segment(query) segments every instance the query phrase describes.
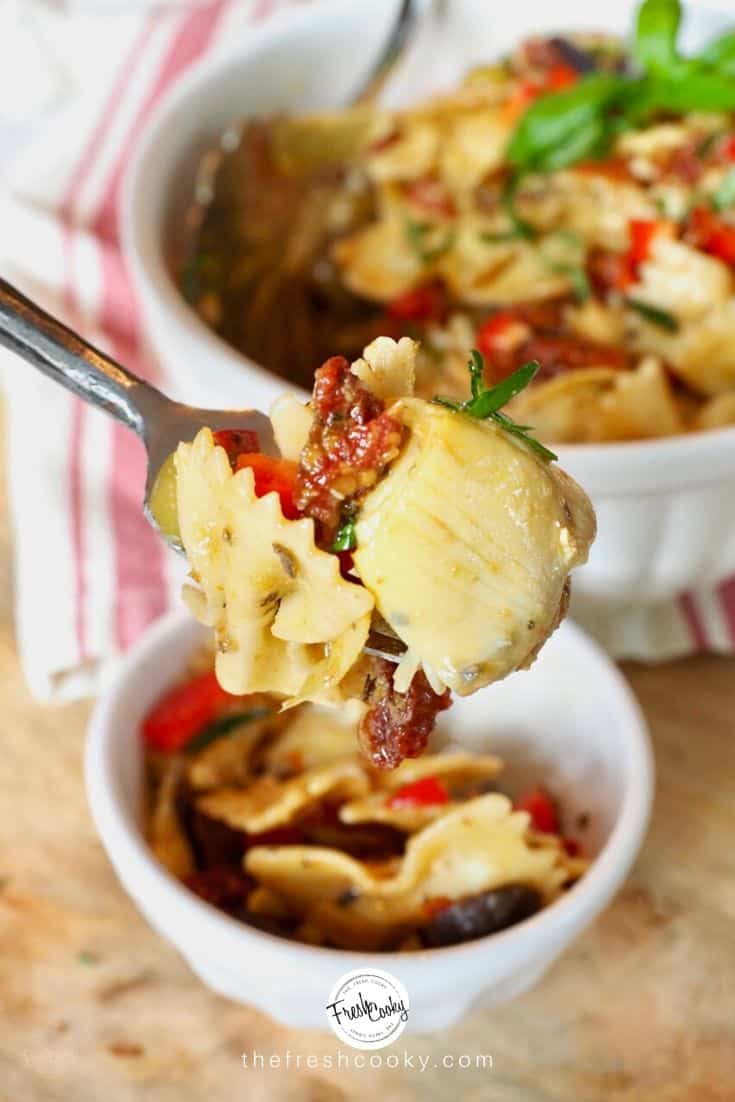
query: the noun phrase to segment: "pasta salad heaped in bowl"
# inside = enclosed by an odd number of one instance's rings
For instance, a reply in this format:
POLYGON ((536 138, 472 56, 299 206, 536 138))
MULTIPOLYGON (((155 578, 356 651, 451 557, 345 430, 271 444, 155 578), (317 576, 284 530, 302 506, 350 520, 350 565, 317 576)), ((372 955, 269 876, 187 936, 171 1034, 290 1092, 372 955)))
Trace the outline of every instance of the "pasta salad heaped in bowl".
POLYGON ((353 359, 377 334, 418 337, 417 394, 463 394, 466 353, 476 345, 485 357, 488 381, 497 382, 531 359, 540 361, 539 376, 510 409, 547 441, 584 443, 660 437, 735 423, 735 102, 732 35, 724 35, 693 56, 677 47, 680 7, 669 0, 644 0, 630 44, 601 33, 530 36, 501 61, 473 70, 455 92, 402 111, 366 110, 248 123, 217 157, 206 158, 197 202, 190 211, 191 235, 174 268, 182 291, 208 325, 251 358, 308 388, 315 365, 336 351, 353 359))
MULTIPOLYGON (((331 355, 341 346, 324 316, 316 329, 306 324, 299 288, 270 330, 276 351, 242 355, 242 334, 224 328, 222 304, 201 302, 204 284, 217 270, 216 252, 204 251, 187 278, 187 298, 205 309, 207 323, 187 302, 176 282, 202 211, 185 228, 182 211, 191 200, 201 148, 215 149, 223 131, 233 142, 239 117, 294 121, 299 112, 321 113, 348 100, 382 44, 396 12, 392 0, 355 1, 348 19, 341 4, 327 0, 307 13, 298 10, 259 29, 186 75, 149 124, 126 189, 126 249, 157 353, 165 363, 182 397, 205 404, 213 399, 241 405, 245 386, 252 402, 265 409, 283 388, 283 378, 262 366, 281 357, 290 376, 309 392, 314 368, 323 359, 318 348, 302 357, 316 335, 331 355)), ((548 429, 536 411, 508 410, 513 419, 565 439, 587 438, 587 443, 552 443, 561 463, 590 494, 598 516, 598 535, 590 560, 579 572, 575 586, 578 613, 590 606, 598 616, 617 608, 669 600, 682 590, 722 580, 735 568, 730 534, 735 528, 735 504, 730 489, 735 450, 735 426, 657 436, 659 421, 668 433, 683 420, 690 429, 711 398, 680 382, 668 363, 651 366, 651 354, 634 354, 623 344, 624 367, 610 377, 611 361, 602 367, 583 362, 551 379, 544 369, 519 402, 532 403, 545 393, 557 397, 545 409, 556 426, 548 429), (581 410, 590 418, 580 427, 581 410)), ((455 9, 446 53, 452 55, 452 86, 472 67, 487 69, 487 59, 518 54, 517 44, 531 37, 576 39, 576 26, 599 53, 601 28, 608 26, 622 40, 634 24, 636 5, 627 1, 601 15, 570 0, 561 0, 552 8, 521 0, 498 23, 488 5, 469 4, 455 9)), ((475 345, 482 324, 510 306, 462 308, 473 320, 450 348, 453 367, 442 366, 443 382, 432 390, 451 397, 453 383, 462 391, 467 349, 475 345)), ((532 337, 539 353, 557 350, 563 333, 546 309, 553 299, 532 302, 533 312, 507 328, 500 343, 521 337, 514 354, 532 337)), ((695 7, 688 11, 678 53, 691 60, 728 27, 727 14, 695 7)), ((344 343, 359 352, 377 333, 389 331, 384 322, 389 298, 361 301, 381 324, 342 326, 344 343)), ((349 314, 356 298, 336 277, 335 261, 320 270, 320 301, 349 314)), ((579 277, 569 271, 550 273, 555 280, 571 279, 562 308, 569 320, 600 313, 592 299, 583 303, 579 277)), ((629 306, 620 307, 626 323, 666 342, 672 333, 629 306)), ((569 264, 568 250, 580 242, 563 234, 552 239, 553 263, 569 264)), ((234 155, 223 167, 233 205, 241 203, 234 155)), ((337 203, 334 244, 337 249, 352 216, 337 203)), ((264 280, 257 302, 260 313, 278 291, 278 280, 264 280)), ((630 250, 630 217, 623 219, 619 246, 606 248, 623 256, 630 250)), ((525 248, 530 243, 520 238, 506 242, 474 242, 480 249, 525 248)), ((591 326, 584 337, 595 347, 610 347, 609 336, 591 326)), ((623 295, 615 288, 603 313, 618 314, 623 295)), ((249 318, 255 305, 250 299, 233 318, 249 318)), ((501 234, 509 227, 501 209, 493 214, 501 234)), ((480 346, 487 352, 494 346, 493 325, 480 346)), ((427 367, 423 351, 417 373, 419 389, 427 367)), ((532 178, 527 176, 519 185, 522 203, 532 178)), ((368 221, 354 225, 354 235, 371 230, 368 221)), ((695 246, 702 261, 722 260, 695 246)), ((298 240, 287 230, 277 248, 298 240)), ((670 242, 691 249, 687 234, 670 242)), ((316 212, 331 207, 326 190, 316 212)), ((728 400, 711 395, 721 414, 728 400)), ((608 191, 616 182, 606 177, 599 185, 608 191)), ((639 221, 660 221, 659 210, 639 221)), ((294 243, 293 264, 304 252, 294 243)), ((258 221, 265 240, 269 222, 258 221)), ((200 198, 212 193, 206 179, 200 198)), ((488 355, 487 385, 493 382, 488 355)), ((233 240, 231 255, 242 246, 233 240)))
POLYGON ((492 689, 492 708, 481 694, 461 699, 442 717, 429 755, 387 774, 356 758, 354 729, 344 717, 310 705, 278 715, 264 697, 226 698, 213 679, 206 631, 180 612, 155 625, 122 662, 96 702, 87 744, 86 783, 94 821, 118 876, 152 926, 176 946, 199 976, 218 993, 255 1006, 290 1026, 325 1029, 324 1004, 337 979, 351 968, 387 968, 410 992, 412 1029, 437 1030, 457 1020, 481 994, 499 1003, 530 987, 606 905, 630 869, 645 831, 652 793, 651 757, 642 716, 624 681, 604 654, 568 622, 555 633, 529 672, 509 677, 492 689), (329 851, 329 889, 319 901, 330 904, 359 877, 367 894, 350 918, 355 891, 313 915, 316 869, 283 871, 312 848, 329 851), (441 844, 455 815, 475 809, 485 826, 464 838, 477 860, 446 865, 441 844), (392 920, 375 922, 376 900, 392 884, 392 920), (560 816, 559 831, 554 823, 539 785, 551 795, 560 816), (520 904, 539 900, 545 905, 523 919, 520 904), (377 948, 350 950, 351 923, 359 943, 377 948), (559 838, 576 841, 582 852, 573 856, 559 838), (562 879, 582 873, 569 890, 559 890, 562 879), (345 884, 334 881, 335 867, 349 870, 345 884), (414 856, 408 869, 402 858, 411 843, 414 856), (198 802, 211 812, 204 830, 198 802), (172 805, 186 838, 170 821, 172 805), (510 891, 511 880, 534 893, 510 891), (273 895, 286 897, 280 915, 273 895), (299 836, 289 806, 301 820, 299 836), (290 816, 291 827, 271 825, 290 816), (198 681, 193 697, 185 686, 198 681), (305 923, 310 910, 318 925, 305 923), (246 915, 248 901, 258 914, 246 915))

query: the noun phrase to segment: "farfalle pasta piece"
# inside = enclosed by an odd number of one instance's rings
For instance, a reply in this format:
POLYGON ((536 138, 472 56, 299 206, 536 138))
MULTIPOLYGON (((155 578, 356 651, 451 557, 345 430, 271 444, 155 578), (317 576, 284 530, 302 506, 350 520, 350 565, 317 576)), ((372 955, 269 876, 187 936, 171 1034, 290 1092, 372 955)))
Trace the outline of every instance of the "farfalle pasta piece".
POLYGON ((436 776, 449 786, 462 788, 491 780, 501 772, 502 762, 497 756, 486 754, 472 754, 457 750, 449 750, 419 758, 404 761, 393 771, 378 776, 377 781, 382 789, 393 792, 405 785, 414 783, 429 776, 436 776))
POLYGON ((246 784, 253 776, 253 758, 260 744, 275 733, 284 721, 285 717, 274 710, 271 701, 267 714, 257 716, 258 708, 266 708, 263 697, 263 704, 255 700, 248 701, 248 710, 255 713, 255 718, 246 718, 234 729, 227 732, 227 737, 218 738, 209 745, 192 755, 187 767, 187 781, 194 790, 213 788, 224 785, 246 784))
POLYGON ((544 438, 561 442, 636 439, 657 435, 666 436, 682 431, 684 422, 667 374, 660 360, 649 356, 644 358, 636 368, 629 371, 619 371, 606 367, 582 368, 568 372, 530 388, 515 399, 508 407, 515 418, 532 421, 544 438))
POLYGON ((556 897, 569 877, 560 846, 534 845, 529 834, 527 812, 514 811, 507 797, 494 793, 471 800, 441 816, 409 839, 404 856, 371 866, 339 851, 314 846, 254 847, 246 854, 245 869, 286 903, 291 912, 311 922, 350 892, 350 903, 341 916, 344 922, 376 928, 380 941, 422 921, 424 903, 434 898, 459 899, 509 883, 522 883, 537 890, 546 902, 556 897))
POLYGON ((224 822, 231 828, 257 834, 291 823, 312 806, 328 799, 335 801, 358 798, 369 790, 369 782, 360 764, 353 760, 343 760, 308 770, 292 778, 282 781, 266 775, 244 788, 223 788, 202 797, 197 802, 198 809, 211 818, 224 822))
POLYGON ((378 790, 359 800, 349 800, 339 808, 339 818, 346 823, 371 822, 385 823, 411 835, 470 797, 475 796, 499 774, 502 767, 500 759, 489 754, 477 755, 462 753, 460 749, 440 754, 430 754, 404 761, 389 773, 379 774, 375 779, 378 790), (427 777, 435 778, 447 791, 448 803, 425 803, 392 799, 400 789, 427 777))
MULTIPOLYGON (((735 298, 710 308, 705 315, 680 325, 676 332, 669 332, 640 318, 631 319, 631 335, 637 349, 651 352, 664 358, 675 373, 695 392, 706 397, 731 393, 735 387, 735 298)), ((654 434, 658 426, 655 420, 649 424, 648 436, 654 434)))
POLYGON ((700 321, 730 299, 733 293, 733 276, 727 264, 682 242, 660 235, 652 241, 650 258, 641 265, 639 282, 630 287, 628 292, 631 297, 673 314, 681 322, 700 321))
POLYGON ((397 211, 393 212, 351 235, 340 239, 333 246, 332 254, 347 287, 357 294, 378 302, 390 300, 415 286, 425 277, 425 266, 419 254, 412 246, 407 232, 405 215, 397 211))
POLYGON ((363 356, 351 364, 351 371, 371 392, 384 401, 390 401, 402 397, 413 395, 415 384, 417 343, 408 337, 403 337, 398 341, 385 337, 378 337, 364 349, 363 356))
POLYGON ((267 772, 277 777, 285 777, 292 774, 334 763, 345 758, 355 759, 355 719, 351 701, 340 708, 325 708, 315 705, 302 707, 291 713, 282 713, 287 723, 284 731, 268 746, 263 756, 263 763, 267 772))
MULTIPOLYGON (((217 644, 216 671, 222 686, 234 694, 269 690, 296 697, 309 677, 329 655, 328 644, 337 648, 341 637, 366 639, 373 599, 368 590, 341 578, 338 558, 315 547, 313 520, 286 521, 275 493, 256 497, 252 472, 248 469, 233 473, 225 451, 215 445, 211 432, 202 428, 192 444, 180 444, 176 454, 178 511, 182 539, 198 590, 189 589, 189 606, 196 617, 215 629, 217 644)), ((325 692, 337 684, 348 670, 330 662, 321 679, 325 692)), ((347 648, 345 660, 352 658, 352 648, 347 648)))
POLYGON ((375 822, 387 824, 407 833, 414 833, 462 802, 473 796, 479 795, 482 789, 496 778, 503 767, 500 759, 491 755, 473 755, 455 751, 429 755, 420 758, 406 760, 394 770, 377 776, 375 780, 378 790, 361 799, 344 803, 339 810, 339 817, 344 823, 375 822), (394 800, 396 793, 405 786, 429 777, 437 780, 447 791, 449 798, 447 803, 428 803, 394 800))
POLYGON ((568 288, 568 275, 547 263, 536 246, 521 239, 504 242, 492 242, 484 231, 483 222, 469 222, 458 229, 451 246, 437 264, 453 295, 458 299, 474 305, 493 304, 511 304, 543 299, 563 294, 568 288))

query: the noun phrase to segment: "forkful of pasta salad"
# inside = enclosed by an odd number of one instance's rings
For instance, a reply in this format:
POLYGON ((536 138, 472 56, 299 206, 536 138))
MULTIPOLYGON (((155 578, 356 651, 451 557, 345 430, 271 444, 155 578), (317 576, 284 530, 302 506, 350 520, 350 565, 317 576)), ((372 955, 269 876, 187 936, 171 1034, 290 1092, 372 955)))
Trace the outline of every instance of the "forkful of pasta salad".
POLYGON ((334 355, 316 370, 311 400, 285 393, 269 412, 196 409, 171 400, 63 325, 0 279, 0 343, 85 400, 109 413, 141 437, 149 455, 144 507, 149 520, 172 546, 185 552, 191 572, 183 596, 193 615, 215 633, 217 678, 225 693, 277 693, 286 708, 305 701, 352 707, 361 745, 377 767, 391 768, 422 753, 439 712, 449 707, 451 692, 465 696, 530 664, 567 611, 570 571, 585 561, 596 530, 593 508, 582 489, 553 462, 557 457, 501 409, 532 380, 539 365, 530 362, 493 387, 485 384, 482 357, 473 349, 468 361, 469 395, 465 402, 414 397, 415 341, 377 337, 354 364, 334 355))

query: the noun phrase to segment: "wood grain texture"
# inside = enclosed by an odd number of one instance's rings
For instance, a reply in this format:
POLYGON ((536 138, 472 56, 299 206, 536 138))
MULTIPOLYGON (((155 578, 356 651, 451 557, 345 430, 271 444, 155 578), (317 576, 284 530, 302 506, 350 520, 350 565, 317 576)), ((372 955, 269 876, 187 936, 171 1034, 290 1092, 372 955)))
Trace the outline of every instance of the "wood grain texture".
POLYGON ((537 989, 505 1008, 479 1009, 444 1036, 406 1038, 395 1051, 429 1059, 429 1069, 365 1070, 321 1067, 322 1056, 337 1058, 338 1044, 329 1035, 288 1032, 256 1012, 229 1004, 205 990, 174 951, 149 929, 120 888, 95 836, 82 791, 82 752, 87 705, 50 709, 33 703, 22 681, 12 635, 8 531, 4 518, 0 540, 0 1010, 0 1102, 235 1102, 349 1102, 372 1095, 386 1102, 450 1100, 459 1092, 469 1102, 731 1102, 735 1095, 735 688, 735 661, 707 657, 653 668, 626 668, 653 728, 659 785, 652 828, 632 878, 606 915, 566 954, 537 989), (243 1069, 239 1054, 254 1049, 262 1054, 318 1057, 317 1067, 243 1069), (434 1066, 444 1055, 491 1053, 494 1069, 451 1070, 434 1066))

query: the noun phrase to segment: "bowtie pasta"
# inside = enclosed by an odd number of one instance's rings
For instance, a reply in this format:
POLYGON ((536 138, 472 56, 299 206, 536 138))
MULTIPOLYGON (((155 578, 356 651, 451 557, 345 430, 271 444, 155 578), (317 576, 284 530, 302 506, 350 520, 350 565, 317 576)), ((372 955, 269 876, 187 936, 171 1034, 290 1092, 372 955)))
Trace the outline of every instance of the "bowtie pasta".
POLYGON ((587 867, 577 843, 562 837, 558 810, 546 790, 537 786, 513 803, 499 788, 502 763, 497 757, 445 748, 386 773, 375 769, 355 751, 354 716, 350 711, 305 704, 284 713, 268 696, 227 697, 207 669, 189 676, 156 705, 143 724, 148 780, 148 838, 154 853, 166 868, 207 901, 248 922, 284 936, 337 948, 391 950, 444 945, 482 936, 522 920, 566 891, 587 867))
POLYGON ((223 688, 233 694, 278 693, 288 708, 306 700, 335 705, 352 700, 363 746, 377 765, 389 768, 422 752, 437 713, 448 706, 450 691, 464 696, 530 663, 567 609, 569 570, 584 561, 596 527, 590 503, 578 486, 549 461, 554 456, 499 410, 509 386, 518 391, 535 370, 530 366, 497 390, 485 388, 477 355, 471 364, 472 398, 465 403, 431 403, 413 396, 416 348, 410 339, 377 338, 353 365, 333 356, 316 372, 314 395, 308 406, 288 395, 278 400, 271 414, 281 459, 250 452, 236 432, 202 430, 192 443, 181 443, 175 457, 179 531, 192 573, 184 595, 192 614, 215 631, 217 676, 223 688), (382 648, 393 647, 392 657, 376 652, 376 624, 382 648))
POLYGON ((630 54, 621 41, 603 35, 533 36, 497 63, 474 70, 455 91, 401 111, 362 108, 318 117, 247 123, 236 148, 223 152, 194 220, 197 228, 180 269, 182 290, 207 323, 253 359, 308 388, 314 364, 335 350, 351 358, 378 333, 418 337, 422 345, 416 368, 416 393, 462 395, 467 349, 478 346, 495 382, 531 359, 542 367, 534 384, 510 405, 512 415, 534 425, 541 440, 565 442, 613 441, 663 436, 735 423, 735 89, 731 39, 726 35, 695 59, 680 56, 675 40, 681 14, 677 0, 646 0, 630 54))

